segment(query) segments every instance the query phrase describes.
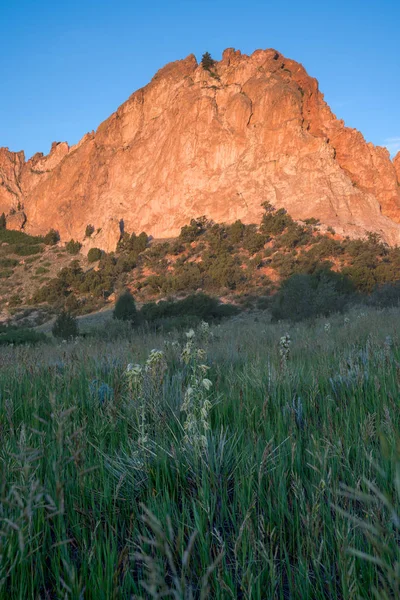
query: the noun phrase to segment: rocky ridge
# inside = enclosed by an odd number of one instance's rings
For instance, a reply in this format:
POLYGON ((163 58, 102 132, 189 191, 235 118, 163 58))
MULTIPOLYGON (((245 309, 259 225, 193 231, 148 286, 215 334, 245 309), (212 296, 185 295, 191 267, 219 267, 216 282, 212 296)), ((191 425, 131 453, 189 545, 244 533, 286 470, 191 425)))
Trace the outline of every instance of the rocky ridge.
POLYGON ((316 218, 343 235, 362 236, 368 231, 378 232, 389 244, 400 244, 400 152, 392 162, 387 149, 367 143, 360 132, 345 126, 331 111, 318 88, 318 82, 308 75, 302 65, 273 50, 257 50, 250 57, 228 48, 219 62, 208 71, 198 64, 194 55, 167 65, 159 71, 148 85, 136 92, 93 132, 85 135, 79 143, 71 147, 65 142, 53 144, 49 155, 36 154, 26 162, 24 153, 0 148, 0 212, 6 213, 10 227, 21 228, 31 234, 44 234, 51 228, 58 230, 62 240, 83 240, 86 226, 91 223, 96 231, 83 247, 98 246, 108 251, 114 249, 122 230, 148 233, 156 238, 173 237, 193 218, 204 215, 218 222, 232 222, 239 218, 246 223, 258 223, 262 212, 261 204, 267 200, 277 208, 284 207, 296 219, 316 218))

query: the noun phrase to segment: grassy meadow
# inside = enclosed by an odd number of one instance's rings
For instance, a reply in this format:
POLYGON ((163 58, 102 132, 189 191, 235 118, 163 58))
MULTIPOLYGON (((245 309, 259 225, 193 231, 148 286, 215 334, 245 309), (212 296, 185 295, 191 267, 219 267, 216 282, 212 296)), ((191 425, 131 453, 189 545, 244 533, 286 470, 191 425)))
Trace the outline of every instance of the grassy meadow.
POLYGON ((109 321, 74 342, 0 348, 0 600, 169 598, 174 599, 315 599, 400 598, 400 475, 398 456, 400 360, 399 309, 354 309, 349 313, 302 324, 272 323, 265 312, 242 315, 212 326, 165 333, 137 330, 109 321))

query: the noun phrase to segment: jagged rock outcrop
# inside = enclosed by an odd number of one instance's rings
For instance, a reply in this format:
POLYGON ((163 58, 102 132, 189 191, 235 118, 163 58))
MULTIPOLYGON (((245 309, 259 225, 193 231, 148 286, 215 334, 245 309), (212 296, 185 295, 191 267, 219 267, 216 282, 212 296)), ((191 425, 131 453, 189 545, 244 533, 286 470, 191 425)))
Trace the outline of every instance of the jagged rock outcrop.
POLYGON ((126 231, 145 231, 155 237, 173 237, 191 218, 204 215, 218 222, 231 222, 239 218, 248 223, 258 223, 262 213, 261 202, 269 201, 278 208, 283 206, 296 219, 315 217, 338 232, 353 236, 376 230, 391 244, 400 243, 400 156, 391 162, 388 150, 368 144, 357 130, 348 128, 332 114, 319 90, 317 81, 309 76, 301 65, 272 50, 258 50, 249 57, 229 48, 210 73, 203 69, 192 55, 162 68, 147 86, 137 91, 93 133, 87 135, 71 149, 66 143, 54 144, 48 156, 36 155, 25 163, 23 152, 13 153, 0 148, 0 213, 22 205, 27 218, 24 230, 37 234, 56 228, 64 241, 72 238, 82 240, 87 223, 105 231, 103 243, 106 250, 114 248, 120 234, 118 224, 122 221, 126 231))
POLYGON ((26 222, 26 217, 25 213, 21 210, 15 212, 13 211, 8 215, 6 221, 6 225, 8 229, 18 230, 22 230, 23 229, 26 222))
POLYGON ((398 184, 400 187, 400 153, 399 151, 393 161, 397 176, 398 184))

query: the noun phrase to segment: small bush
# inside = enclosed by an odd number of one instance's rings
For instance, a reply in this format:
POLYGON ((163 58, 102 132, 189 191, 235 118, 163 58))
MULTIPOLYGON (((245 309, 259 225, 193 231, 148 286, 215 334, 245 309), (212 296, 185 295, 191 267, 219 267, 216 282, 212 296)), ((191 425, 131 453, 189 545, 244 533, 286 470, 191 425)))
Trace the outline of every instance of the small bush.
POLYGON ((22 300, 20 296, 18 294, 14 294, 10 297, 9 302, 9 307, 14 307, 18 306, 22 304, 22 300))
POLYGON ((298 321, 319 316, 327 316, 332 313, 343 311, 354 295, 354 288, 351 282, 344 276, 328 270, 322 270, 312 275, 306 274, 295 274, 283 282, 279 291, 274 297, 272 305, 272 316, 274 320, 288 319, 294 321, 298 321))
POLYGON ((88 253, 87 257, 89 262, 95 262, 101 259, 102 255, 102 251, 98 248, 91 248, 88 253))
POLYGON ((7 269, 4 269, 0 270, 0 279, 3 279, 11 277, 13 274, 13 270, 7 269))
POLYGON ((0 242, 5 242, 9 244, 34 245, 36 245, 43 242, 43 238, 39 236, 32 236, 20 231, 14 230, 0 229, 0 242))
POLYGON ((397 282, 384 284, 376 287, 371 295, 369 299, 369 304, 375 307, 380 308, 386 308, 390 307, 399 306, 400 302, 400 281, 395 281, 397 282))
POLYGON ((218 299, 202 293, 188 295, 185 299, 173 301, 161 301, 157 303, 151 302, 143 305, 141 311, 141 315, 143 319, 149 322, 153 322, 169 318, 196 317, 208 321, 232 316, 240 312, 235 306, 227 304, 221 304, 218 299))
POLYGON ((11 268, 17 266, 19 263, 19 261, 15 259, 7 258, 2 258, 4 259, 0 259, 0 267, 11 268))
POLYGON ((66 244, 66 246, 65 247, 68 253, 72 255, 77 255, 81 249, 82 245, 81 243, 72 239, 66 244))
POLYGON ((181 228, 181 231, 179 236, 178 241, 188 243, 190 243, 194 241, 210 227, 212 223, 204 216, 197 219, 191 219, 190 224, 185 226, 181 228))
POLYGON ((37 245, 16 245, 13 249, 13 253, 18 255, 21 256, 29 256, 41 253, 43 250, 41 246, 37 245))
POLYGON ((54 337, 63 339, 68 340, 75 338, 78 334, 78 326, 77 319, 69 313, 63 310, 58 316, 52 328, 52 333, 54 337))
POLYGON ((56 230, 52 229, 44 236, 43 240, 46 245, 50 245, 53 246, 57 244, 60 240, 60 236, 58 232, 56 230))
POLYGON ((88 224, 86 227, 85 232, 85 237, 86 237, 90 238, 93 233, 94 233, 95 229, 92 224, 88 224))
POLYGON ((0 333, 0 345, 9 345, 36 344, 40 342, 46 341, 47 338, 45 334, 31 329, 6 328, 4 332, 0 333))
POLYGON ((135 303, 134 299, 132 295, 128 290, 119 297, 116 303, 113 313, 113 318, 119 320, 135 322, 137 321, 137 312, 135 303))
POLYGON ((118 252, 124 252, 122 251, 132 252, 137 255, 144 251, 147 247, 149 238, 145 232, 143 232, 138 236, 133 232, 131 236, 126 232, 125 232, 118 243, 117 248, 118 252))
POLYGON ((4 211, 0 216, 0 229, 6 229, 6 219, 4 211))

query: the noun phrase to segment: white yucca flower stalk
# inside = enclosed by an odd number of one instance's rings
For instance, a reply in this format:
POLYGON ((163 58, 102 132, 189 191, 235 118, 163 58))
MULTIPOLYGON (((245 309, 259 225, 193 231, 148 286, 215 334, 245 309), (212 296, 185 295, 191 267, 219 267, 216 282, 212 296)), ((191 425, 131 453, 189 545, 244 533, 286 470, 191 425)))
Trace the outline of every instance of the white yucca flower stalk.
POLYGON ((209 415, 212 405, 208 397, 208 393, 212 386, 211 380, 206 377, 207 372, 209 368, 204 362, 206 355, 204 348, 197 348, 195 344, 195 335, 192 329, 187 334, 187 342, 183 349, 181 356, 182 361, 188 369, 188 382, 181 407, 181 411, 185 413, 184 432, 184 443, 193 447, 198 452, 202 452, 205 448, 207 444, 207 433, 210 428, 209 419, 209 415))
POLYGON ((143 447, 148 441, 148 428, 149 430, 148 415, 149 411, 155 409, 156 397, 158 397, 162 384, 167 365, 163 351, 152 349, 144 366, 137 364, 128 364, 125 372, 125 376, 130 394, 139 410, 137 411, 139 435, 138 442, 143 447))
POLYGON ((200 340, 205 344, 206 344, 210 341, 213 336, 213 334, 208 323, 204 321, 201 321, 201 322, 197 329, 197 333, 200 340))
POLYGON ((280 338, 279 344, 280 364, 283 371, 287 368, 287 363, 289 359, 290 355, 291 340, 290 336, 287 332, 285 335, 280 338))
POLYGON ((153 349, 150 353, 145 365, 145 372, 150 375, 154 383, 161 383, 163 379, 167 366, 164 353, 160 350, 153 349))
POLYGON ((127 381, 130 391, 136 391, 140 387, 143 378, 142 367, 140 364, 135 364, 129 363, 127 366, 125 373, 125 377, 127 381))

